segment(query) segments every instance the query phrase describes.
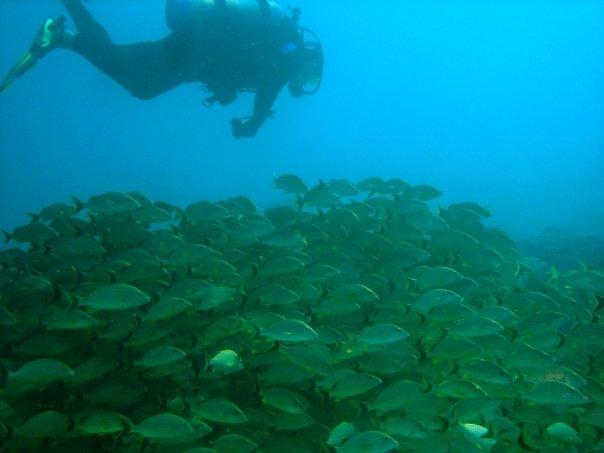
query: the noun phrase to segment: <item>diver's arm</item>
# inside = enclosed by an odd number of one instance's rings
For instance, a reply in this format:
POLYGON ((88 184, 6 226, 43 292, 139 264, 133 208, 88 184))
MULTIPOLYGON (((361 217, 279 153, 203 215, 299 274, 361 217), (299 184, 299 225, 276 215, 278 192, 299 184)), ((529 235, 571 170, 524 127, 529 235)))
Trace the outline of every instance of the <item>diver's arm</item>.
POLYGON ((233 134, 234 138, 251 137, 255 136, 260 128, 269 116, 272 116, 272 107, 282 88, 282 86, 274 86, 261 89, 256 93, 254 104, 254 109, 253 116, 244 120, 238 119, 232 120, 233 134))

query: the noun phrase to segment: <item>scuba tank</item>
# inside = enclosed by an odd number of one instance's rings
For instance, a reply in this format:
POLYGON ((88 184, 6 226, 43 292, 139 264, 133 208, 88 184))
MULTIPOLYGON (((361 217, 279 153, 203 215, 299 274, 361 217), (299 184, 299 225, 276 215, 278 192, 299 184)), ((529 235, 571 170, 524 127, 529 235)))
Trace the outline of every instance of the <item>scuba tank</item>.
POLYGON ((179 32, 188 32, 203 29, 218 27, 259 27, 267 23, 278 23, 287 19, 287 13, 275 3, 267 0, 167 0, 166 7, 166 20, 170 29, 179 32))
MULTIPOLYGON (((262 48, 264 44, 269 43, 269 47, 273 46, 282 55, 295 51, 301 56, 302 64, 300 75, 289 83, 290 92, 296 97, 313 94, 320 88, 323 76, 323 68, 324 62, 322 46, 316 35, 311 31, 298 25, 301 13, 298 8, 290 8, 286 11, 270 0, 166 0, 166 18, 168 26, 172 31, 187 34, 209 46, 215 46, 235 53, 242 49, 249 49, 256 46, 262 48)), ((229 87, 221 92, 207 83, 207 88, 216 94, 206 99, 206 104, 210 105, 216 101, 227 105, 235 98, 237 91, 246 91, 238 87, 229 87)))

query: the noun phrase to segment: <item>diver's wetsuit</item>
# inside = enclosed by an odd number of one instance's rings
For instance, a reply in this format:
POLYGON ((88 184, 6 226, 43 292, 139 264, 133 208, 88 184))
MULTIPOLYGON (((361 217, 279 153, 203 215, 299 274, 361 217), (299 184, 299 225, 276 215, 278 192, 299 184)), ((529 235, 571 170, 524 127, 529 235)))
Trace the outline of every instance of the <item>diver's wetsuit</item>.
POLYGON ((191 82, 191 71, 186 67, 191 65, 192 52, 184 37, 174 33, 161 40, 153 42, 143 42, 125 45, 118 45, 114 44, 105 29, 94 19, 80 1, 66 0, 64 4, 75 24, 78 32, 69 48, 87 59, 98 68, 125 88, 135 97, 143 99, 151 99, 185 82, 191 82))
POLYGON ((92 16, 79 0, 63 0, 64 5, 72 18, 78 31, 68 48, 81 55, 125 88, 134 96, 141 99, 151 99, 184 83, 201 82, 216 94, 208 100, 227 104, 235 99, 239 90, 256 90, 254 114, 246 123, 247 127, 245 135, 254 135, 271 112, 271 107, 282 88, 294 75, 299 63, 296 52, 280 52, 278 45, 287 43, 287 39, 298 40, 298 35, 293 27, 285 42, 270 46, 241 46, 241 40, 226 40, 177 32, 173 32, 165 38, 157 41, 122 45, 115 45, 105 30, 92 16))

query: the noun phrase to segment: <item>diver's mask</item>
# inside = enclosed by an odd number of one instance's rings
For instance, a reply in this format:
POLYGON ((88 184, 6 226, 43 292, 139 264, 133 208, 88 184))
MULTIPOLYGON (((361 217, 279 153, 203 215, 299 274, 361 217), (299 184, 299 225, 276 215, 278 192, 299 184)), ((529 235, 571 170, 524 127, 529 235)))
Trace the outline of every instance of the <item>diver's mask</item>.
POLYGON ((324 58, 322 47, 320 42, 315 33, 301 26, 300 30, 302 37, 303 47, 301 50, 302 59, 301 67, 296 77, 287 85, 292 96, 299 97, 316 93, 320 88, 323 76, 324 58))

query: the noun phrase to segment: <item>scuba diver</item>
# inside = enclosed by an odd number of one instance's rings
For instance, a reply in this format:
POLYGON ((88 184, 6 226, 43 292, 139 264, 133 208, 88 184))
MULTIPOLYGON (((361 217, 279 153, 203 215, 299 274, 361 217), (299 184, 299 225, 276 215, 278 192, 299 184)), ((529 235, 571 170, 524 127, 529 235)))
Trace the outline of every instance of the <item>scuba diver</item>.
POLYGON ((273 116, 272 107, 282 88, 287 85, 292 96, 299 97, 315 93, 320 88, 323 72, 323 54, 320 42, 311 31, 298 25, 300 9, 285 11, 269 0, 166 0, 166 20, 172 32, 165 38, 157 41, 120 45, 113 43, 107 32, 94 18, 80 0, 61 0, 74 23, 78 32, 70 31, 65 25, 65 16, 46 20, 39 30, 31 47, 10 72, 0 87, 0 92, 4 91, 12 82, 33 67, 38 60, 55 48, 67 49, 79 54, 139 99, 151 99, 182 84, 199 82, 211 95, 204 100, 204 105, 210 106, 217 102, 223 105, 231 104, 240 92, 255 92, 253 116, 233 119, 231 123, 233 136, 237 138, 254 136, 267 118, 273 116))

